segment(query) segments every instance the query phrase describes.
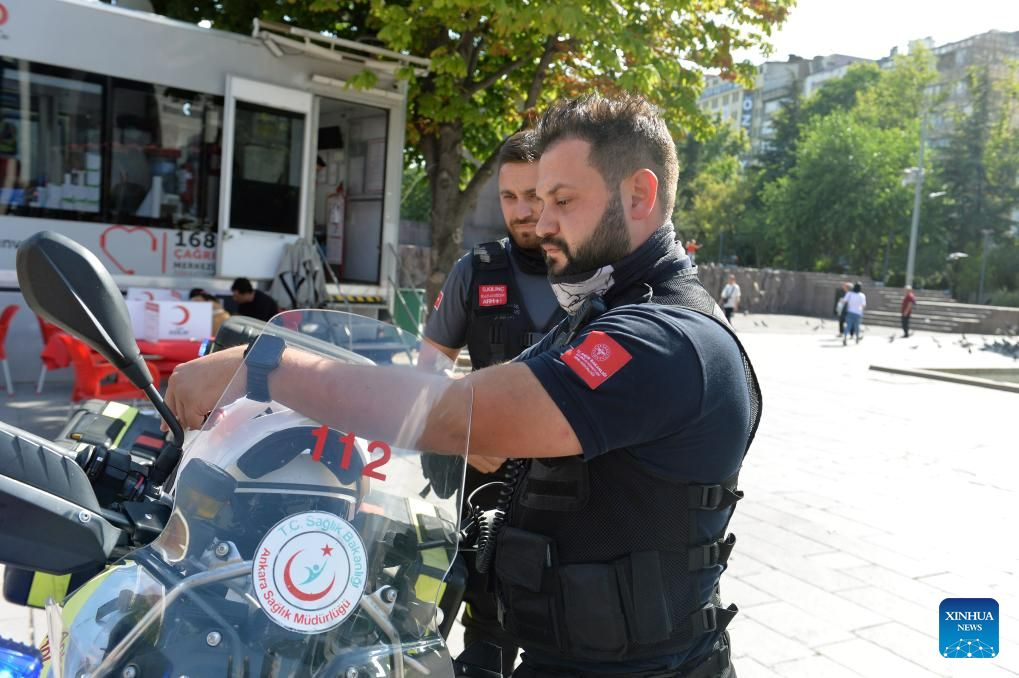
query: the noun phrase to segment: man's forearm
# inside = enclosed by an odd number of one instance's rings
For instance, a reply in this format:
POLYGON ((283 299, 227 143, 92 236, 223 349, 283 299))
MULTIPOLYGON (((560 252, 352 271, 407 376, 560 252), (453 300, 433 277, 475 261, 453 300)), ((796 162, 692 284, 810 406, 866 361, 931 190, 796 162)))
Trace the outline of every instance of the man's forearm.
POLYGON ((487 368, 460 380, 410 369, 345 364, 288 347, 278 368, 271 374, 269 384, 272 398, 319 422, 344 431, 353 431, 359 436, 382 440, 395 446, 449 454, 463 454, 470 435, 470 453, 495 457, 558 457, 578 454, 582 450, 573 429, 526 365, 515 363, 487 368))
POLYGON ((323 424, 367 438, 382 440, 393 446, 449 454, 462 454, 466 447, 471 404, 471 387, 463 380, 454 380, 444 376, 396 367, 352 365, 289 348, 284 353, 280 366, 271 374, 269 384, 273 399, 323 424))

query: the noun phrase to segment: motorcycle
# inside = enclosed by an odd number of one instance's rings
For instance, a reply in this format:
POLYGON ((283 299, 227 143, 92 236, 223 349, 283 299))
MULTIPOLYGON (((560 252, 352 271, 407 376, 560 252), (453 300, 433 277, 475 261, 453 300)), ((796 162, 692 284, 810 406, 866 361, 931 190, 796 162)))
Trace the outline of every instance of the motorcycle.
MULTIPOLYGON (((255 399, 248 394, 245 368, 239 369, 201 429, 186 435, 161 398, 139 356, 120 291, 94 255, 65 237, 43 232, 21 243, 17 265, 24 296, 36 312, 89 344, 144 390, 171 430, 167 442, 153 459, 129 467, 131 475, 111 485, 105 466, 87 454, 86 471, 68 450, 6 425, 0 432, 0 564, 59 574, 99 571, 62 601, 46 600, 48 639, 40 649, 41 666, 26 664, 14 675, 83 678, 333 676, 451 677, 459 675, 498 676, 498 670, 451 659, 440 630, 444 620, 438 603, 450 585, 445 577, 458 549, 461 491, 444 499, 428 489, 421 458, 432 451, 422 442, 430 412, 441 402, 446 423, 463 436, 445 436, 443 453, 466 456, 471 402, 450 409, 452 379, 416 369, 417 340, 375 320, 338 311, 305 310, 282 313, 264 326, 255 343, 282 340, 288 349, 313 353, 320 361, 341 361, 391 373, 384 388, 365 395, 358 412, 255 399), (94 488, 104 478, 102 504, 94 488)), ((27 654, 25 647, 0 646, 0 669, 27 654)), ((449 481, 463 488, 462 465, 449 481)))

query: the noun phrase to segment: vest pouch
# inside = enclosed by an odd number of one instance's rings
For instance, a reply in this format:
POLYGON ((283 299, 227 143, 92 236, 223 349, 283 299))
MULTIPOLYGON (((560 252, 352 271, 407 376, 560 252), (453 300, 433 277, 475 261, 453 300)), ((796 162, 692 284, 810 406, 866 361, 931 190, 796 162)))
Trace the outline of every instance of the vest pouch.
POLYGON ((590 496, 590 484, 587 463, 579 457, 566 457, 533 460, 519 490, 519 503, 526 508, 542 511, 574 512, 583 509, 588 503, 590 496))
POLYGON ((531 640, 544 644, 552 642, 561 647, 554 582, 552 576, 545 576, 555 562, 555 542, 546 536, 507 526, 499 533, 495 559, 500 621, 506 630, 523 641, 531 640))
POLYGON ((565 630, 571 655, 597 661, 618 660, 624 656, 628 645, 627 629, 615 566, 611 564, 577 564, 560 567, 559 574, 564 608, 565 630))

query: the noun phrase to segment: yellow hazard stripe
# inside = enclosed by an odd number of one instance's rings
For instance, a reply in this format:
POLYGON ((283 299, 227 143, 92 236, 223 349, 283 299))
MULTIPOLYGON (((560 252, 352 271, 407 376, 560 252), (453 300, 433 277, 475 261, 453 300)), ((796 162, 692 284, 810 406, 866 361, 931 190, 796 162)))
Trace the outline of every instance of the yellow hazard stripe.
POLYGON ((385 304, 387 299, 383 296, 362 295, 333 295, 333 301, 344 303, 385 304))

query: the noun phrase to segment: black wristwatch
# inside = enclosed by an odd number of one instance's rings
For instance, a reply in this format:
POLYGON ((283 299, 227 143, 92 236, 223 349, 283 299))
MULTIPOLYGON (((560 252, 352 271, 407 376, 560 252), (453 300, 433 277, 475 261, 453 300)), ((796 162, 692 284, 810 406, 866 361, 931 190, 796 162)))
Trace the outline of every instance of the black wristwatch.
POLYGON ((279 366, 286 343, 282 338, 271 334, 262 334, 246 350, 244 354, 244 363, 247 368, 247 399, 262 402, 271 402, 268 386, 268 378, 270 373, 279 366))

